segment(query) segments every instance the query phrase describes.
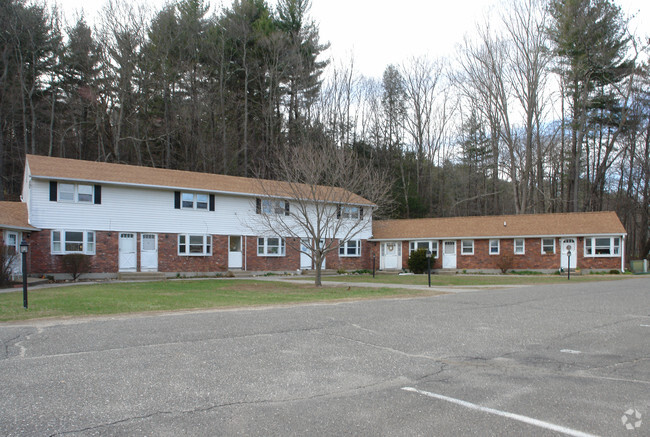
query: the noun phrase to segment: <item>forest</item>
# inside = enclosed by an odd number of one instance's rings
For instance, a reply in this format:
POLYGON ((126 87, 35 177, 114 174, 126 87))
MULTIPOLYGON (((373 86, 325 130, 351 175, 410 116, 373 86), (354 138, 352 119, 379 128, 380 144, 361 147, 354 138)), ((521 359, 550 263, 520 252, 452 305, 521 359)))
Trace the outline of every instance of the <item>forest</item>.
POLYGON ((391 176, 393 208, 377 212, 377 217, 402 218, 616 210, 627 231, 627 257, 645 257, 650 249, 650 38, 631 32, 627 13, 610 0, 513 0, 503 3, 467 36, 453 57, 435 59, 423 54, 400 65, 387 65, 381 78, 365 77, 354 70, 354 58, 344 62, 325 58, 329 43, 320 39, 317 18, 310 16, 310 0, 279 0, 272 6, 263 0, 237 0, 216 10, 202 0, 177 0, 156 11, 125 0, 107 0, 97 21, 90 25, 82 15, 71 24, 55 6, 28 0, 0 0, 0 181, 0 200, 19 200, 26 153, 272 179, 277 177, 278 162, 290 147, 345 149, 391 176))

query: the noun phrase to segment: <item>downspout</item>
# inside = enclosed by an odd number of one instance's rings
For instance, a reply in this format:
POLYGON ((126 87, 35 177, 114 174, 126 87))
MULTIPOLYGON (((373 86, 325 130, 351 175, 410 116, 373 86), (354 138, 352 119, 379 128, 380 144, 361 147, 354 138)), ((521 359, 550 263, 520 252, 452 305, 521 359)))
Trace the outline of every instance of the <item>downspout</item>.
POLYGON ((247 236, 244 236, 244 245, 243 249, 244 253, 244 271, 247 271, 247 246, 246 244, 247 240, 247 236))
POLYGON ((625 235, 621 235, 622 246, 621 249, 621 273, 624 273, 625 271, 625 235))

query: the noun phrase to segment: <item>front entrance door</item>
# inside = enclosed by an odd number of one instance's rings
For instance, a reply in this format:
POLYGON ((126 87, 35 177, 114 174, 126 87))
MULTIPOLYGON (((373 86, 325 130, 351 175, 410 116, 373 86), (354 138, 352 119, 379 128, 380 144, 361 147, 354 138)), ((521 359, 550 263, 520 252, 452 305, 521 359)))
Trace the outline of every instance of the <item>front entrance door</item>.
POLYGON ((577 265, 577 246, 575 238, 566 238, 560 240, 561 250, 561 268, 566 270, 569 266, 569 259, 570 261, 570 268, 575 269, 577 265), (569 255, 569 250, 570 252, 570 258, 569 255))
POLYGON ((311 253, 311 246, 308 239, 301 239, 300 268, 303 269, 312 269, 312 260, 309 254, 311 253))
POLYGON ((243 265, 242 240, 242 236, 229 236, 228 269, 242 269, 243 265))
POLYGON ((401 242, 385 242, 381 244, 380 265, 380 269, 387 270, 398 270, 402 268, 401 251, 401 242))
POLYGON ((152 271, 154 272, 158 270, 158 253, 157 234, 141 234, 141 271, 152 271))
MULTIPOLYGON (((321 268, 324 269, 326 268, 326 256, 324 256, 323 255, 321 268)), ((325 246, 325 241, 326 240, 322 239, 320 240, 319 241, 319 246, 322 250, 325 246)))
POLYGON ((456 241, 443 241, 443 256, 442 265, 443 269, 454 269, 457 267, 456 256, 456 241))
MULTIPOLYGON (((19 250, 20 245, 19 234, 16 232, 7 232, 4 244, 7 251, 8 258, 11 262, 9 269, 9 273, 17 276, 22 274, 22 255, 19 250)), ((0 238, 2 235, 0 232, 0 238)))
POLYGON ((120 233, 119 238, 119 271, 126 272, 137 270, 137 250, 136 237, 134 233, 120 233))

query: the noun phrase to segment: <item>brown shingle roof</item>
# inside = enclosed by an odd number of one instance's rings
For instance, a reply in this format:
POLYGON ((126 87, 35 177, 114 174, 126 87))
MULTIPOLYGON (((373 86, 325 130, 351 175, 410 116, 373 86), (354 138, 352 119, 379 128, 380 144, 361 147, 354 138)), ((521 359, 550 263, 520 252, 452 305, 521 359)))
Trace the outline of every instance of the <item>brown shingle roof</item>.
POLYGON ((496 216, 411 219, 377 221, 373 221, 373 239, 380 240, 393 239, 397 240, 420 239, 512 237, 535 236, 573 236, 603 234, 625 234, 626 232, 615 212, 603 212, 544 214, 531 214, 496 216))
POLYGON ((28 221, 27 206, 24 202, 14 202, 2 201, 0 204, 0 229, 9 229, 32 230, 39 230, 31 226, 28 221))
MULTIPOLYGON (((292 189, 287 182, 269 181, 260 182, 258 179, 187 171, 174 170, 128 165, 32 155, 27 155, 27 160, 32 176, 38 178, 96 182, 198 190, 217 192, 256 195, 264 195, 293 198, 292 189)), ((372 206, 371 202, 357 195, 338 188, 322 187, 319 200, 330 201, 345 200, 341 203, 348 203, 372 206)), ((309 187, 305 186, 306 199, 314 197, 309 194, 309 187)))

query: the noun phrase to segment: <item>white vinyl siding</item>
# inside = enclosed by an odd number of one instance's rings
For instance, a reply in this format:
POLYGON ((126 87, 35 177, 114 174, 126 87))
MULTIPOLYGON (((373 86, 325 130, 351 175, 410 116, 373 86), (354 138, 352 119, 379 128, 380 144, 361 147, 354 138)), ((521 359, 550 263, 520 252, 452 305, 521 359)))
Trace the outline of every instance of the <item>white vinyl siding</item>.
POLYGON ((78 253, 90 255, 95 255, 95 232, 89 231, 65 230, 51 230, 51 254, 63 254, 78 253))

